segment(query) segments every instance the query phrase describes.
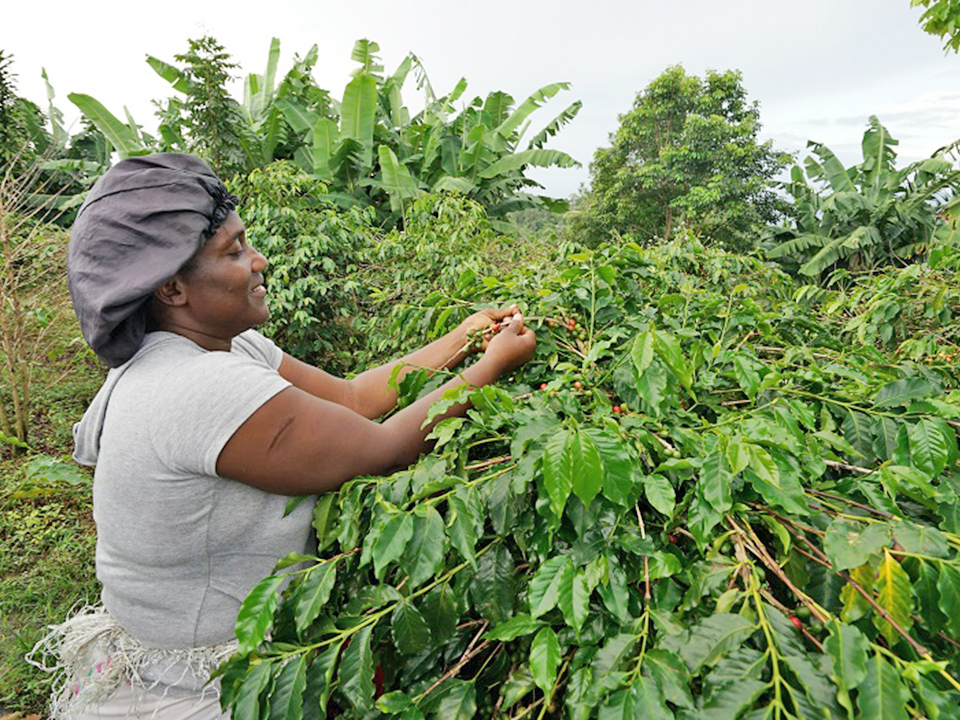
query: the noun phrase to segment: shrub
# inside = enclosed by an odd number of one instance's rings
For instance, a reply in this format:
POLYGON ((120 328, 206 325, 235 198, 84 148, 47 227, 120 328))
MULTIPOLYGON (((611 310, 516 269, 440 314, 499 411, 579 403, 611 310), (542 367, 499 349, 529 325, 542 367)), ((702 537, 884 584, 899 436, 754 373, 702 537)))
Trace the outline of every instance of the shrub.
POLYGON ((960 414, 960 381, 951 369, 893 359, 879 348, 848 343, 813 303, 793 302, 794 282, 770 264, 705 247, 684 233, 651 251, 632 244, 573 253, 517 285, 482 277, 433 290, 443 297, 431 306, 408 301, 409 322, 437 321, 437 308, 460 308, 479 295, 518 297, 539 338, 536 358, 498 386, 457 391, 434 409, 468 396, 474 405, 466 417, 444 420, 432 432, 438 444, 411 469, 385 477, 360 477, 320 499, 314 516, 320 552, 306 567, 289 568, 303 557, 286 558, 245 600, 236 624, 241 650, 221 670, 225 704, 235 716, 456 718, 589 717, 880 717, 879 706, 919 716, 953 717, 957 708, 960 548, 957 419, 960 414))
POLYGON ((270 262, 265 274, 272 317, 262 329, 284 349, 302 360, 340 370, 348 365, 351 352, 361 343, 356 318, 363 290, 356 278, 358 267, 374 232, 373 210, 356 208, 341 210, 322 199, 325 188, 288 162, 276 162, 234 180, 230 187, 241 199, 240 211, 252 243, 270 262))

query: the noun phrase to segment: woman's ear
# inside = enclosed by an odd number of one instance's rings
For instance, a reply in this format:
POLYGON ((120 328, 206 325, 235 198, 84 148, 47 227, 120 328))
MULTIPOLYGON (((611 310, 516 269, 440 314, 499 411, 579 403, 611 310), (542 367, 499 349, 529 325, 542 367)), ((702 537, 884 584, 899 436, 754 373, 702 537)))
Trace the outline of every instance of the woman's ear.
POLYGON ((183 306, 186 302, 186 295, 184 285, 179 275, 176 275, 154 291, 154 297, 156 301, 165 306, 174 307, 183 306))

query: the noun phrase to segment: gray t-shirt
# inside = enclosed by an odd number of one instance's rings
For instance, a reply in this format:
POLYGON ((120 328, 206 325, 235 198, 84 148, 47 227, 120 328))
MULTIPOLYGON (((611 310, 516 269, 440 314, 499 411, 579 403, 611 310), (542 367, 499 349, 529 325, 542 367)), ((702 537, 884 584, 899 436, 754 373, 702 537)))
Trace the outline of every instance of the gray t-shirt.
POLYGON ((127 363, 111 371, 90 408, 74 429, 77 462, 96 466, 94 485, 94 515, 98 534, 96 558, 97 574, 103 585, 102 600, 109 612, 128 632, 149 647, 172 649, 223 644, 234 638, 234 624, 240 604, 252 587, 271 571, 277 559, 289 553, 309 550, 313 502, 302 503, 287 517, 282 516, 288 499, 217 475, 216 460, 234 431, 261 405, 291 384, 277 373, 283 354, 273 343, 251 329, 233 340, 231 352, 209 352, 180 335, 162 332, 148 334, 138 353, 127 363))

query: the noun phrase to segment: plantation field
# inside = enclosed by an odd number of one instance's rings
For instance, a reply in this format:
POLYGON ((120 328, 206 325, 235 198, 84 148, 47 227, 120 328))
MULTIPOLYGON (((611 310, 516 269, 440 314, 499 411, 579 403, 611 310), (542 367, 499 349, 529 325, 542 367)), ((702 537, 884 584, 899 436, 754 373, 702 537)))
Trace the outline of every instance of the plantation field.
MULTIPOLYGON (((957 713, 957 615, 960 387, 952 358, 960 332, 956 250, 941 247, 925 262, 859 279, 840 290, 801 285, 770 263, 712 248, 687 231, 655 248, 626 243, 588 248, 555 237, 523 243, 493 231, 479 207, 457 198, 429 197, 417 203, 403 231, 362 234, 362 221, 318 229, 313 242, 352 240, 358 263, 342 272, 360 288, 353 316, 328 319, 314 337, 347 333, 356 343, 333 360, 355 369, 444 332, 479 306, 517 301, 539 337, 535 359, 499 386, 463 392, 475 405, 466 418, 446 419, 434 431, 438 446, 409 470, 381 478, 359 478, 319 501, 314 519, 322 552, 277 596, 290 557, 250 595, 237 622, 241 651, 224 669, 223 686, 236 718, 279 712, 285 716, 400 717, 904 717, 907 709, 934 718, 957 713)), ((19 657, 39 635, 39 623, 57 621, 74 602, 95 596, 87 487, 55 463, 45 476, 8 452, 5 492, 3 544, 5 642, 3 704, 40 712, 43 695, 40 679, 19 657)), ((66 429, 98 382, 94 368, 77 372, 70 410, 44 420, 48 454, 69 451, 66 429)), ((440 381, 420 371, 405 375, 400 392, 408 400, 440 381)), ((279 312, 269 328, 276 337, 308 337, 292 315, 279 312)))
MULTIPOLYGON (((315 84, 316 45, 281 77, 279 40, 271 42, 265 73, 246 75, 242 102, 225 89, 236 66, 215 39, 204 36, 171 62, 147 58, 175 94, 157 103, 157 134, 117 117, 90 95, 67 96, 85 115, 83 130, 71 137, 49 90, 46 110, 14 93, 9 55, 0 60, 0 711, 45 714, 49 679, 23 659, 49 626, 97 599, 90 473, 71 462, 72 429, 104 379, 105 369, 82 341, 69 303, 64 264, 69 226, 92 183, 117 159, 157 152, 192 152, 205 158, 236 195, 251 243, 271 260, 264 276, 272 317, 259 329, 297 358, 349 377, 448 333, 478 309, 517 304, 538 338, 534 359, 493 385, 449 391, 432 409, 426 423, 467 401, 467 414, 442 420, 430 432, 432 450, 392 475, 354 477, 335 493, 289 501, 314 503, 317 555, 289 555, 252 589, 235 620, 239 651, 217 671, 224 705, 236 720, 698 719, 960 720, 960 236, 957 232, 958 143, 899 168, 893 137, 875 116, 862 136, 862 160, 849 167, 819 142, 802 161, 758 140, 759 110, 734 70, 695 77, 674 65, 643 90, 591 165, 592 185, 568 200, 547 197, 527 171, 578 162, 546 145, 581 109, 575 100, 530 134, 531 117, 570 86, 552 82, 519 101, 503 90, 469 99, 466 80, 439 96, 413 53, 387 74, 368 39, 353 46, 354 74, 337 96, 315 84), (423 111, 411 114, 401 93, 409 76, 423 95, 423 111)), ((391 380, 404 407, 448 380, 451 373, 416 368, 391 380)), ((938 35, 944 3, 917 0, 938 35)))

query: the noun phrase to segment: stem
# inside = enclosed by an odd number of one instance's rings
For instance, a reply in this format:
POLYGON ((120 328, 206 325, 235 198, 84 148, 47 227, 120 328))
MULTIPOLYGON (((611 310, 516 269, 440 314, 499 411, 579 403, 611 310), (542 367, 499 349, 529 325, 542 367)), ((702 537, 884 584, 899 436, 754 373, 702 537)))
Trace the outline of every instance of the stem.
POLYGON ((776 575, 812 613, 822 624, 830 620, 830 614, 796 586, 784 572, 778 563, 772 558, 748 522, 744 521, 746 530, 742 529, 732 517, 728 515, 727 521, 734 531, 744 537, 743 544, 751 553, 755 555, 768 570, 776 575))
POLYGON ((552 687, 549 693, 545 695, 543 699, 544 701, 537 719, 542 720, 546 713, 550 708, 552 701, 560 680, 566 672, 569 666, 572 656, 572 654, 566 658, 564 664, 560 669, 552 687))
MULTIPOLYGON (((514 469, 518 465, 514 463, 491 474, 482 476, 473 480, 468 481, 437 496, 426 498, 424 502, 435 504, 444 500, 450 495, 463 488, 470 488, 489 480, 494 479, 514 469)), ((420 502, 419 501, 410 501, 412 502, 420 502)))
POLYGON ((835 571, 837 575, 855 589, 871 606, 876 612, 894 628, 897 633, 901 635, 921 657, 932 660, 927 649, 909 635, 889 614, 884 608, 880 606, 864 588, 847 574, 842 571, 835 571))
POLYGON ((509 720, 520 720, 529 714, 540 705, 544 704, 545 698, 546 697, 542 697, 533 703, 525 708, 524 710, 516 715, 511 717, 509 720))
POLYGON ((465 466, 464 469, 469 471, 474 470, 483 470, 508 461, 513 457, 509 453, 501 456, 489 459, 465 466))
POLYGON ((422 693, 414 698, 413 702, 417 704, 425 697, 447 680, 457 675, 468 662, 475 656, 484 650, 490 645, 492 641, 486 640, 475 648, 475 645, 488 626, 488 622, 484 621, 480 628, 471 641, 458 661, 435 682, 422 693))
POLYGON ((814 393, 787 387, 781 387, 780 392, 791 394, 799 395, 853 410, 869 415, 888 417, 896 419, 900 419, 916 417, 920 417, 920 414, 904 414, 898 415, 860 406, 855 404, 841 401, 814 393))
POLYGON ((775 698, 775 717, 780 718, 783 710, 782 689, 783 680, 780 673, 779 662, 779 656, 769 622, 766 618, 763 609, 763 605, 759 591, 759 581, 755 575, 751 575, 747 581, 748 591, 753 596, 754 604, 758 619, 758 623, 765 637, 767 645, 766 655, 770 658, 772 675, 771 682, 774 688, 775 698))
POLYGON ((857 472, 863 474, 871 474, 875 472, 875 470, 873 470, 857 466, 835 461, 828 460, 824 460, 824 464, 830 467, 857 472))
POLYGON ((805 493, 821 498, 825 498, 836 501, 842 502, 866 511, 883 518, 891 520, 898 519, 894 516, 881 510, 878 510, 866 505, 843 497, 830 494, 814 489, 808 489, 805 493))

